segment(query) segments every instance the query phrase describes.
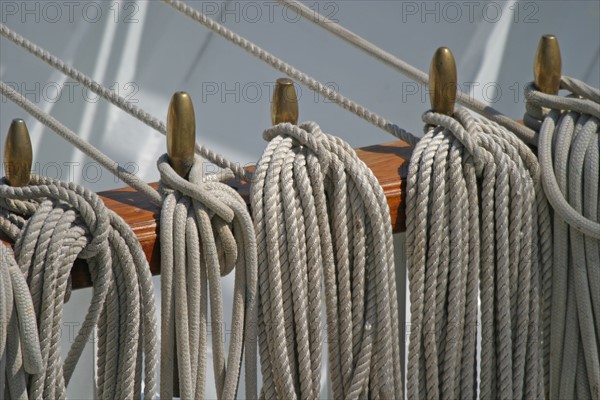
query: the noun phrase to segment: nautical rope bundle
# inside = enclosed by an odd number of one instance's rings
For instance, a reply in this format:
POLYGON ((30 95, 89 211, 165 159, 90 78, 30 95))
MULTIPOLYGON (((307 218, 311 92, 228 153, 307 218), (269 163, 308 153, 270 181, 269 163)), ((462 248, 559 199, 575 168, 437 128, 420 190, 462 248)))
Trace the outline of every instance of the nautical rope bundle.
POLYGON ((261 396, 267 399, 300 399, 318 398, 321 392, 322 300, 326 306, 329 367, 334 399, 379 398, 386 399, 402 397, 402 386, 397 301, 391 225, 388 206, 381 187, 372 173, 348 145, 340 139, 322 132, 317 124, 310 122, 297 127, 289 123, 279 124, 265 131, 263 137, 270 142, 257 166, 251 190, 251 200, 257 238, 260 298, 259 305, 259 337, 263 385, 261 396))
POLYGON ((572 78, 562 77, 560 87, 574 93, 568 97, 540 93, 531 83, 526 89, 527 107, 525 122, 535 129, 539 129, 539 141, 538 150, 544 190, 554 211, 553 221, 554 235, 554 266, 550 274, 552 302, 550 324, 550 333, 545 351, 553 356, 549 359, 549 398, 600 398, 600 192, 600 143, 599 139, 600 103, 600 91, 572 78))
POLYGON ((24 278, 15 259, 11 248, 2 244, 0 248, 0 395, 4 398, 23 398, 22 394, 26 394, 24 375, 22 371, 28 374, 37 374, 41 372, 43 367, 35 315, 32 311, 33 307, 31 298, 24 278))
POLYGON ((188 181, 178 176, 164 155, 157 163, 161 176, 161 190, 164 200, 160 220, 162 313, 161 318, 161 398, 168 399, 173 397, 174 372, 172 366, 177 365, 180 396, 184 399, 203 399, 206 376, 207 335, 212 336, 212 353, 218 399, 236 399, 243 351, 245 356, 245 399, 257 399, 257 344, 256 333, 257 271, 256 240, 251 218, 244 201, 236 191, 222 182, 234 177, 231 172, 204 178, 202 174, 202 163, 197 159, 190 172, 188 181), (225 322, 223 316, 222 293, 220 278, 230 273, 235 266, 235 277, 232 317, 229 350, 225 352, 225 322), (210 322, 207 309, 210 297, 210 322), (173 353, 176 348, 176 361, 173 353))
POLYGON ((153 398, 157 391, 157 379, 158 356, 156 314, 150 271, 140 244, 127 224, 112 211, 106 209, 100 198, 94 193, 72 183, 65 183, 41 177, 32 177, 31 185, 23 187, 11 187, 3 179, 0 184, 0 228, 14 240, 15 258, 28 285, 33 305, 28 311, 36 315, 41 351, 41 368, 35 371, 24 362, 12 361, 8 362, 7 381, 12 398, 52 399, 65 397, 65 391, 84 347, 98 325, 98 338, 96 397, 101 398, 141 398, 142 377, 144 377, 144 398, 153 398), (87 314, 64 362, 60 358, 60 338, 63 304, 69 294, 70 271, 77 257, 88 261, 93 284, 93 296, 87 314))
POLYGON ((550 268, 551 256, 551 234, 549 209, 542 192, 537 161, 533 153, 509 131, 486 119, 476 119, 464 110, 457 110, 453 117, 432 112, 425 113, 423 119, 428 125, 428 131, 416 148, 411 159, 407 185, 407 260, 411 306, 411 325, 407 379, 407 396, 412 399, 475 398, 479 378, 479 399, 509 398, 520 399, 543 398, 542 364, 540 360, 540 297, 545 283, 541 279, 550 268), (482 343, 477 342, 478 299, 480 299, 482 343), (476 365, 476 349, 481 344, 481 364, 476 365))
MULTIPOLYGON (((535 143, 536 133, 459 92, 459 101, 510 129, 512 133, 484 119, 477 120, 460 110, 453 118, 429 112, 424 120, 433 126, 416 148, 411 165, 407 204, 409 264, 412 318, 407 394, 410 398, 475 397, 538 398, 549 392, 598 398, 598 381, 600 374, 598 300, 600 273, 589 265, 599 265, 598 184, 597 91, 566 78, 562 85, 594 101, 574 99, 564 102, 527 93, 532 105, 574 110, 569 117, 561 116, 568 139, 551 139, 559 113, 549 114, 540 139, 542 170, 530 150, 515 138, 535 143), (552 236, 549 209, 541 189, 543 180, 551 204, 558 210, 554 228, 561 230, 554 259, 584 268, 552 268, 552 236), (551 146, 558 148, 554 168, 565 168, 567 159, 576 166, 553 176, 551 146), (549 373, 550 349, 560 353, 565 342, 564 363, 558 361, 549 373), (482 343, 476 341, 476 324, 481 316, 482 343), (560 310, 550 327, 550 305, 560 310), (481 345, 481 366, 476 365, 476 346, 481 345), (563 151, 573 137, 572 153, 563 151), (566 239, 571 238, 572 256, 566 239)), ((161 229, 163 260, 163 333, 162 396, 171 398, 175 369, 183 398, 204 396, 208 293, 210 297, 213 334, 214 367, 219 399, 236 396, 244 341, 246 346, 247 397, 256 397, 252 325, 257 311, 264 383, 262 394, 265 398, 315 398, 321 393, 321 302, 325 296, 330 371, 335 398, 399 397, 402 393, 396 294, 387 204, 377 182, 344 141, 322 133, 315 123, 297 128, 287 123, 268 130, 264 137, 271 141, 258 167, 252 191, 256 240, 243 201, 220 181, 203 177, 195 165, 191 184, 175 176, 164 157, 160 162, 163 202, 161 229), (219 275, 226 275, 236 265, 232 342, 225 362, 219 275), (256 268, 260 270, 259 309, 255 309, 256 268)), ((332 90, 179 0, 162 1, 354 114, 411 144, 419 139, 332 90)), ((1 24, 0 34, 53 66, 160 132, 167 132, 164 124, 1 24)), ((309 19, 424 84, 427 75, 295 1, 279 0, 309 19)), ((93 149, 74 139, 76 135, 27 102, 1 81, 0 91, 89 154, 93 149)), ((244 170, 200 145, 196 151, 221 166, 231 168, 238 177, 248 178, 244 170)), ((45 218, 81 224, 63 205, 63 217, 56 203, 40 203, 51 210, 45 218)), ((158 194, 126 174, 127 182, 161 203, 158 194)), ((24 220, 11 214, 7 217, 18 226, 26 226, 24 220)), ((79 251, 87 245, 73 232, 79 251)), ((539 120, 545 115, 530 106, 529 110, 539 120)), ((110 168, 109 160, 92 153, 110 168)))

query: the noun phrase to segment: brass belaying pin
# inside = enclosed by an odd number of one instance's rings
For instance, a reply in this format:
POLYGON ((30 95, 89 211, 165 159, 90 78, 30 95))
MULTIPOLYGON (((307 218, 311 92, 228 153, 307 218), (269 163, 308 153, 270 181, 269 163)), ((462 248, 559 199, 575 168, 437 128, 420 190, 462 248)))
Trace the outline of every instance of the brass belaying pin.
POLYGON ((32 158, 33 158, 31 141, 27 126, 23 119, 18 118, 13 120, 8 131, 4 148, 4 164, 6 177, 10 185, 16 187, 25 186, 29 184, 31 176, 32 158))
POLYGON ((455 59, 451 51, 446 47, 439 47, 433 55, 430 66, 429 77, 429 86, 431 107, 434 112, 449 115, 453 115, 457 94, 457 75, 455 59))
POLYGON ((299 117, 298 102, 294 82, 288 78, 281 78, 276 81, 276 84, 272 99, 271 110, 271 116, 272 124, 275 125, 287 122, 296 125, 299 117))
POLYGON ((186 178, 194 162, 196 133, 195 132, 195 114, 191 98, 189 94, 185 92, 177 92, 172 96, 167 115, 167 151, 169 162, 175 171, 181 176, 186 178))
POLYGON ((535 59, 534 68, 534 81, 536 86, 541 92, 554 95, 558 94, 560 86, 562 63, 559 45, 556 36, 549 34, 542 36, 539 42, 535 59))

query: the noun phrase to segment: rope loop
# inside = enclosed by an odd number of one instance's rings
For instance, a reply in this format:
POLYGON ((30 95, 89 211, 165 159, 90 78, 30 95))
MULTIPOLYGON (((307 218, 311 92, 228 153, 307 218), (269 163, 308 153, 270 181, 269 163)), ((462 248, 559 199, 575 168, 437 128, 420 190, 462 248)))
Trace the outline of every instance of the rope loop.
MULTIPOLYGON (((0 247, 0 287, 2 291, 0 298, 0 354, 5 353, 6 347, 18 359, 14 362, 22 362, 24 371, 29 374, 40 374, 43 369, 43 362, 40 347, 40 343, 37 333, 37 323, 33 309, 32 301, 24 278, 15 259, 14 253, 11 248, 3 244, 0 247)), ((0 381, 6 376, 4 370, 0 370, 0 381)))
POLYGON ((427 131, 412 153, 407 180, 406 215, 406 241, 411 310, 411 325, 407 377, 407 398, 496 398, 500 396, 512 398, 542 398, 544 389, 543 370, 541 366, 541 339, 549 330, 540 320, 540 306, 545 312, 549 309, 548 280, 541 287, 539 278, 551 268, 552 240, 548 206, 543 197, 537 162, 530 150, 512 133, 494 122, 473 116, 460 108, 451 116, 428 111, 423 116, 427 131), (475 362, 478 347, 481 351, 480 363, 475 362), (477 337, 478 329, 482 336, 480 343, 477 337))
POLYGON ((258 327, 263 385, 261 396, 267 399, 288 399, 317 398, 321 392, 323 333, 325 326, 328 343, 328 369, 334 398, 355 399, 366 397, 381 398, 400 398, 402 391, 398 311, 391 225, 388 205, 381 186, 374 175, 343 140, 323 132, 315 122, 308 122, 297 126, 287 123, 279 124, 266 130, 263 136, 269 143, 257 165, 251 188, 251 201, 258 247, 259 291, 259 310, 258 327), (322 305, 325 304, 326 324, 322 320, 322 305))
POLYGON ((486 165, 488 165, 493 162, 493 158, 489 152, 481 144, 481 138, 484 133, 478 120, 472 114, 465 110, 461 109, 455 112, 454 117, 429 111, 423 114, 422 119, 425 124, 431 129, 438 127, 445 129, 455 138, 459 140, 466 150, 472 157, 472 161, 475 165, 477 176, 481 176, 486 165))
MULTIPOLYGON (((32 304, 27 310, 38 322, 35 332, 39 338, 42 368, 34 369, 34 359, 29 356, 11 363, 7 372, 10 397, 17 397, 24 393, 31 398, 64 398, 68 385, 82 352, 97 328, 98 341, 96 393, 99 398, 140 398, 144 380, 144 397, 153 399, 157 392, 157 373, 158 360, 156 315, 151 275, 143 250, 131 228, 112 211, 106 208, 99 196, 80 186, 34 175, 28 187, 10 187, 4 178, 0 183, 0 228, 15 238, 14 252, 22 282, 18 292, 30 296, 32 304), (60 355, 60 334, 64 303, 69 298, 71 269, 78 258, 86 260, 89 266, 93 288, 91 303, 64 362, 60 355)), ((34 345, 23 342, 24 351, 33 351, 34 345)))
POLYGON ((268 142, 272 141, 277 136, 285 137, 292 139, 291 147, 303 146, 311 150, 317 157, 320 162, 322 171, 328 171, 331 158, 331 154, 322 146, 327 146, 327 140, 317 123, 311 122, 307 122, 298 126, 288 123, 279 124, 265 130, 263 134, 263 139, 268 142))
POLYGON ((554 234, 552 268, 543 275, 548 295, 544 316, 547 333, 544 338, 544 353, 553 355, 544 359, 546 398, 599 398, 600 378, 600 250, 600 139, 600 90, 575 79, 563 76, 561 80, 561 88, 570 92, 566 97, 541 93, 531 82, 524 91, 528 102, 524 120, 527 125, 540 131, 537 149, 544 192, 553 209, 552 226, 554 234))
MULTIPOLYGON (((529 83, 524 90, 528 102, 527 111, 524 117, 525 123, 540 130, 540 136, 538 148, 544 188, 549 201, 553 207, 569 225, 586 235, 596 239, 600 239, 600 223, 598 219, 587 217, 575 209, 568 199, 569 195, 561 190, 556 176, 561 174, 555 168, 562 168, 553 157, 553 148, 556 149, 555 141, 560 134, 575 138, 575 129, 584 131, 589 139, 589 147, 583 147, 580 151, 586 151, 598 146, 596 139, 599 131, 600 121, 600 91, 574 78, 561 77, 561 88, 572 91, 568 97, 546 94, 538 91, 533 83, 529 83)), ((560 151, 562 155, 575 150, 569 140, 561 140, 563 147, 560 151)))
POLYGON ((236 397, 241 372, 242 356, 245 351, 245 368, 246 398, 256 399, 257 386, 256 367, 256 307, 257 295, 256 240, 252 223, 246 204, 240 195, 224 182, 235 177, 231 171, 205 176, 200 161, 197 157, 189 173, 189 181, 179 176, 169 164, 166 154, 157 161, 161 177, 159 189, 163 198, 160 223, 161 269, 161 398, 173 398, 175 381, 179 382, 180 398, 205 398, 208 337, 212 338, 212 356, 217 398, 232 400, 236 397), (221 278, 235 270, 231 330, 225 331, 221 278), (229 336, 229 350, 225 349, 225 333, 229 336), (173 370, 179 371, 176 381, 173 370))
MULTIPOLYGON (((157 163, 163 185, 162 189, 171 189, 200 202, 211 211, 218 215, 227 223, 231 223, 234 217, 234 213, 232 209, 226 205, 215 196, 211 196, 209 192, 210 186, 205 185, 203 179, 198 179, 193 183, 179 176, 173 169, 169 163, 167 154, 163 154, 159 159, 157 163)), ((193 168, 200 169, 202 163, 197 157, 193 168)))
MULTIPOLYGON (((540 107, 547 110, 550 109, 565 111, 572 111, 581 114, 586 114, 594 117, 600 120, 600 95, 596 92, 597 90, 573 78, 561 78, 561 89, 571 90, 573 95, 566 97, 548 94, 538 91, 533 82, 531 82, 525 86, 525 97, 530 107, 540 107)), ((544 116, 548 113, 545 111, 544 116)))
POLYGON ((97 194, 81 186, 44 177, 33 176, 29 185, 24 187, 11 187, 4 177, 0 181, 0 197, 4 200, 4 204, 11 207, 10 211, 18 213, 24 211, 26 216, 30 216, 37 208, 41 199, 49 198, 68 205, 76 209, 90 231, 92 239, 86 248, 87 257, 93 257, 108 239, 110 222, 105 205, 97 194))

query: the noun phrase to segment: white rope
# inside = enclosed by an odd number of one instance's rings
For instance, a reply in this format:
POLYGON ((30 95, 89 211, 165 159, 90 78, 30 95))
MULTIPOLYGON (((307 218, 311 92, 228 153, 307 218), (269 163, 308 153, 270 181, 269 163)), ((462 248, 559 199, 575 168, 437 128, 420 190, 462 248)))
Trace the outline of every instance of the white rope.
POLYGON ((231 173, 203 178, 201 164, 198 159, 190 171, 189 183, 174 172, 164 155, 157 161, 161 176, 161 189, 164 199, 160 219, 162 313, 161 318, 161 399, 173 398, 175 381, 179 383, 180 397, 184 399, 201 399, 205 397, 207 333, 212 337, 212 354, 216 390, 219 399, 236 399, 243 351, 245 355, 245 399, 257 399, 256 359, 257 355, 256 329, 257 275, 256 240, 252 223, 246 204, 237 192, 221 181, 233 178, 231 173), (229 350, 225 352, 224 343, 225 337, 220 277, 227 275, 235 266, 235 278, 229 350), (210 322, 207 309, 210 302, 210 322), (211 326, 212 332, 207 332, 207 326, 211 326))
MULTIPOLYGON (((225 374, 224 350, 222 344, 218 339, 213 341, 215 375, 220 398, 229 399, 235 397, 239 378, 243 339, 248 341, 248 348, 246 359, 246 387, 248 398, 256 398, 256 341, 252 342, 251 336, 255 333, 255 305, 256 269, 255 242, 252 225, 249 214, 241 197, 225 184, 219 183, 217 189, 209 190, 211 185, 201 185, 198 177, 190 183, 175 175, 164 156, 159 164, 163 184, 176 189, 179 194, 191 210, 190 199, 194 200, 198 221, 185 223, 187 212, 183 214, 184 222, 171 227, 171 236, 166 232, 161 236, 162 252, 164 259, 162 264, 163 280, 163 296, 170 297, 172 287, 169 283, 169 271, 173 271, 167 255, 173 253, 173 242, 167 237, 177 237, 175 243, 180 244, 187 231, 188 249, 198 249, 200 237, 203 238, 205 249, 201 264, 214 269, 220 267, 217 258, 217 246, 239 246, 239 252, 244 255, 237 260, 226 257, 227 263, 222 269, 237 263, 234 317, 233 322, 235 343, 228 354, 228 370, 225 374), (232 223, 237 229, 236 237, 232 235, 231 230, 218 236, 211 242, 206 235, 213 230, 207 213, 214 214, 218 223, 232 223), (197 239, 190 239, 194 234, 197 239)), ((98 322, 102 354, 98 357, 98 397, 103 398, 120 397, 121 393, 131 387, 130 382, 121 383, 117 377, 128 377, 135 380, 136 395, 141 380, 128 371, 141 366, 141 357, 135 354, 119 354, 119 347, 115 345, 110 335, 120 331, 119 340, 126 341, 127 334, 131 335, 135 331, 106 314, 118 314, 120 308, 133 306, 118 304, 119 298, 118 292, 127 288, 135 293, 136 277, 131 273, 114 282, 121 287, 113 287, 106 295, 107 309, 98 322)), ((175 322, 182 324, 177 331, 180 345, 188 341, 188 346, 177 350, 177 357, 183 357, 181 368, 194 366, 193 371, 189 369, 180 369, 180 380, 184 394, 197 393, 200 398, 204 396, 206 337, 207 320, 199 321, 206 316, 206 299, 190 295, 195 300, 191 305, 197 305, 189 312, 202 313, 188 317, 187 304, 178 306, 184 308, 183 315, 163 315, 163 332, 167 332, 169 325, 175 322), (190 344, 198 356, 190 363, 190 344), (204 328, 201 332, 196 331, 200 322, 204 328), (184 325, 190 323, 190 327, 183 329, 184 325), (203 310, 198 309, 203 304, 203 310)), ((0 80, 2 93, 28 111, 43 123, 96 160, 114 174, 136 189, 148 195, 157 203, 161 204, 162 200, 156 191, 133 175, 119 167, 116 163, 48 115, 0 80)), ((210 282, 212 326, 219 327, 222 320, 222 309, 219 283, 216 275, 209 273, 208 278, 210 282)), ((164 360, 173 359, 172 348, 165 348, 166 339, 163 343, 163 376, 161 388, 165 398, 172 397, 173 382, 167 378, 172 372, 173 365, 164 360)), ((48 387, 54 385, 56 378, 60 384, 62 378, 52 376, 48 383, 43 375, 36 381, 38 385, 45 384, 43 396, 62 396, 65 384, 61 384, 55 393, 50 393, 48 387)), ((200 259, 199 255, 190 259, 185 256, 179 259, 177 264, 179 271, 184 270, 184 275, 178 275, 179 279, 185 279, 186 264, 190 263, 189 269, 198 270, 200 259)), ((62 257, 56 274, 65 277, 69 275, 70 268, 78 252, 71 249, 72 257, 62 257)), ((64 218, 61 212, 57 211, 51 226, 44 222, 50 236, 58 227, 54 225, 64 218)), ((115 267, 121 274, 122 265, 131 262, 131 257, 126 254, 117 259, 115 267)), ((175 289, 177 299, 187 296, 179 280, 179 284, 175 289)), ((82 347, 75 350, 67 361, 74 366, 82 347)), ((71 218, 64 221, 63 230, 72 223, 75 214, 71 212, 71 218)), ((223 337, 224 333, 222 327, 212 332, 215 337, 223 337)), ((140 253, 135 261, 145 263, 144 253, 140 253)), ((52 248, 47 257, 52 257, 55 252, 60 252, 60 248, 52 248)), ((50 370, 56 370, 56 352, 54 356, 50 370)), ((68 385, 71 371, 66 371, 65 380, 68 385)), ((133 352, 137 347, 129 346, 123 348, 133 352)), ((36 386, 33 390, 35 394, 39 394, 41 389, 36 386)), ((164 203, 165 213, 169 213, 168 203, 164 203)), ((117 243, 123 244, 122 238, 114 237, 117 243)), ((139 246, 135 236, 128 238, 139 246)), ((40 255, 40 268, 46 260, 40 255)), ((6 230, 15 234, 14 225, 6 230)), ((35 238, 27 237, 28 242, 35 243, 35 238)), ((171 225, 160 221, 163 228, 171 225)), ((41 218, 52 218, 43 213, 41 218)), ((163 312, 170 309, 163 306, 163 312)), ((155 318, 153 309, 151 309, 152 317, 155 318)), ((146 263, 145 270, 150 273, 146 263)), ((49 209, 45 213, 55 212, 49 209)), ((9 217, 4 220, 9 223, 9 217)), ((148 392, 150 396, 155 392, 148 392)))
MULTIPOLYGON (((0 34, 13 43, 19 46, 61 72, 83 85, 94 93, 100 96, 138 120, 162 134, 166 136, 166 125, 161 121, 117 94, 112 90, 102 85, 78 70, 69 66, 46 50, 13 31, 4 24, 0 24, 0 34)), ((240 166, 208 148, 202 145, 196 144, 195 150, 197 154, 222 168, 228 168, 234 172, 238 178, 249 180, 246 171, 240 166)), ((17 101, 11 98, 16 104, 22 107, 27 104, 27 100, 21 100, 17 101)), ((27 111, 31 112, 27 107, 27 111)))
POLYGON ((251 200, 258 246, 259 290, 259 337, 263 383, 261 399, 293 399, 318 398, 321 392, 322 323, 321 318, 322 300, 326 305, 329 369, 334 399, 382 398, 401 398, 403 392, 400 356, 400 345, 391 224, 388 206, 381 187, 372 173, 345 142, 338 138, 323 133, 315 123, 305 123, 299 127, 283 123, 265 131, 264 138, 270 142, 257 166, 251 191, 251 200))
MULTIPOLYGON (((159 164, 163 183, 176 191, 165 196, 162 215, 163 297, 161 396, 167 398, 172 397, 175 380, 172 372, 175 364, 182 397, 203 397, 205 376, 203 358, 189 355, 204 354, 205 335, 195 333, 195 323, 206 325, 206 296, 188 296, 187 282, 188 272, 206 264, 205 290, 210 285, 212 327, 220 326, 222 321, 218 267, 224 272, 235 258, 226 252, 220 261, 217 257, 216 245, 239 249, 246 257, 238 262, 233 324, 235 328, 226 366, 223 345, 217 340, 213 341, 214 367, 219 398, 232 398, 236 396, 243 339, 251 327, 255 298, 252 289, 257 284, 252 254, 256 246, 245 205, 220 183, 213 193, 204 192, 212 186, 199 187, 198 171, 194 182, 190 183, 177 178, 163 157, 159 164), (246 235, 236 240, 226 224, 231 224, 246 235), (201 237, 203 242, 204 259, 196 252, 201 237), (219 234, 211 241, 207 235, 216 228, 219 234), (197 216, 188 218, 192 205, 197 216), (243 295, 248 296, 248 304, 244 307, 243 295), (209 227, 214 217, 214 227, 209 227)), ((343 152, 332 173, 342 174, 344 164, 354 176, 348 183, 348 193, 352 195, 347 206, 336 204, 336 224, 346 224, 345 213, 366 214, 362 217, 354 217, 365 226, 349 229, 346 234, 356 240, 356 254, 349 253, 343 232, 330 240, 337 248, 329 250, 331 256, 341 254, 340 311, 336 303, 336 274, 330 270, 325 272, 328 282, 326 296, 330 310, 330 326, 340 323, 340 329, 332 327, 330 335, 342 343, 330 346, 330 357, 336 365, 333 375, 336 394, 356 398, 363 393, 385 398, 402 391, 399 350, 399 333, 391 235, 391 225, 384 196, 372 173, 361 170, 364 166, 345 143, 332 143, 332 151, 343 152), (349 276, 354 257, 357 257, 357 276, 349 276), (366 188, 368 192, 362 201, 357 193, 366 188), (348 358, 348 346, 352 346, 354 361, 348 358), (369 276, 376 281, 372 285, 368 281, 369 276)), ((418 139, 347 99, 215 23, 212 28, 266 61, 351 111, 413 145, 418 139)), ((1 34, 149 125, 164 133, 164 125, 45 51, 2 25, 0 29, 1 34)), ((112 346, 106 332, 120 331, 125 335, 129 330, 117 326, 110 318, 102 315, 100 347, 107 350, 99 364, 98 388, 101 397, 117 397, 122 393, 115 372, 117 368, 114 359, 121 356, 112 346)), ((76 136, 3 83, 2 92, 87 153, 92 153, 110 169, 110 160, 88 145, 78 140, 76 136)), ((311 362, 312 373, 302 369, 302 385, 314 396, 320 391, 320 353, 307 353, 306 348, 300 358, 311 362)), ((320 311, 313 302, 310 325, 313 337, 300 334, 303 344, 320 345, 320 311)), ((247 397, 256 397, 256 390, 253 348, 251 341, 246 355, 247 397)), ((179 2, 170 3, 195 20, 203 20, 201 15, 179 2)), ((118 309, 116 294, 110 290, 107 294, 107 314, 118 309)), ((53 381, 48 385, 44 380, 44 395, 49 395, 53 381)), ((320 275, 312 274, 312 283, 319 285, 320 275)), ((299 313, 306 312, 301 303, 294 306, 299 313)), ((127 183, 146 188, 131 178, 127 183)), ((213 335, 220 338, 222 332, 218 327, 213 335)), ((287 339, 294 338, 288 325, 287 339)), ((193 271, 195 282, 203 279, 193 271)), ((229 166, 222 158, 216 164, 229 166)), ((294 219, 289 210, 285 220, 294 219)), ((292 297, 284 299, 289 306, 292 297)), ((292 291, 300 287, 293 284, 292 291)), ((345 199, 344 188, 340 194, 345 199)))
POLYGON ((307 75, 248 40, 208 17, 200 11, 178 0, 163 0, 163 2, 214 32, 293 79, 337 104, 346 110, 356 115, 377 127, 410 144, 413 145, 418 141, 418 138, 382 117, 370 111, 364 107, 345 97, 339 93, 307 75))
POLYGON ((600 398, 600 195, 599 191, 600 175, 600 143, 599 139, 600 91, 572 78, 562 77, 561 88, 571 91, 573 95, 566 98, 540 93, 531 83, 526 89, 528 104, 525 122, 540 129, 538 150, 544 189, 554 210, 554 266, 548 275, 551 282, 551 309, 547 312, 550 323, 550 334, 546 339, 545 352, 551 355, 547 365, 549 388, 547 396, 551 398, 600 398))
POLYGON ((12 250, 3 243, 0 248, 0 286, 1 290, 0 297, 0 395, 9 398, 22 398, 26 384, 24 374, 37 374, 41 372, 43 367, 39 339, 37 333, 37 324, 30 295, 24 278, 14 257, 12 250))
POLYGON ((31 353, 35 353, 34 341, 22 342, 24 357, 19 356, 19 349, 15 342, 17 335, 9 338, 6 380, 10 398, 52 399, 65 397, 66 390, 78 360, 95 327, 98 326, 98 341, 96 393, 98 398, 141 398, 142 375, 144 379, 144 398, 153 398, 157 391, 157 377, 158 357, 156 315, 150 271, 142 249, 134 234, 121 218, 106 208, 97 195, 76 185, 34 176, 29 187, 10 187, 4 179, 0 184, 0 228, 14 240, 15 257, 27 285, 20 285, 13 293, 22 297, 31 294, 32 305, 27 308, 28 315, 36 315, 41 354, 39 368, 34 368, 31 353), (64 362, 60 359, 60 339, 63 305, 69 294, 70 271, 77 257, 88 261, 93 284, 93 297, 86 316, 64 362))
POLYGON ((160 204, 161 200, 160 196, 157 191, 133 174, 125 169, 119 166, 119 164, 107 156, 99 150, 81 138, 50 115, 42 110, 22 95, 7 85, 4 81, 0 80, 0 93, 8 98, 16 104, 21 107, 43 124, 84 153, 96 161, 115 176, 120 179, 131 187, 146 195, 156 204, 160 204))
POLYGON ((514 135, 492 121, 474 118, 466 110, 457 110, 454 117, 428 112, 422 117, 429 130, 413 152, 408 174, 406 208, 407 227, 406 236, 408 274, 410 287, 411 323, 407 377, 407 396, 412 399, 425 398, 539 398, 543 397, 543 374, 540 351, 542 333, 540 320, 541 272, 548 269, 551 252, 551 240, 549 210, 542 191, 536 156, 514 135), (478 344, 475 335, 480 308, 482 342, 478 344), (481 365, 474 363, 477 345, 481 347, 481 365), (476 386, 479 374, 479 392, 476 386))
MULTIPOLYGON (((584 216, 581 210, 577 210, 564 198, 569 196, 564 193, 564 189, 560 189, 551 165, 552 161, 551 154, 551 136, 558 121, 559 114, 554 113, 549 121, 544 119, 545 127, 542 123, 540 131, 547 135, 545 139, 540 138, 540 161, 543 167, 544 188, 549 201, 565 221, 575 229, 586 235, 596 239, 600 239, 600 223, 596 220, 584 216)), ((589 99, 567 98, 549 95, 537 91, 530 85, 525 89, 528 102, 531 106, 544 107, 559 110, 572 110, 578 113, 593 117, 589 124, 597 123, 600 118, 600 100, 589 99)), ((568 82, 578 82, 581 86, 586 84, 570 78, 568 82)), ((575 91, 579 95, 584 95, 583 91, 575 91)), ((533 117, 526 116, 528 123, 533 117)), ((591 146, 595 145, 594 141, 590 138, 591 146)), ((586 128, 593 130, 593 126, 586 128)), ((572 90, 576 90, 574 86, 572 90)))
MULTIPOLYGON (((399 72, 422 85, 428 85, 429 78, 427 74, 388 52, 382 49, 358 35, 307 6, 299 1, 293 0, 276 0, 284 6, 295 11, 299 15, 354 46, 372 56, 383 63, 399 71, 399 72)), ((536 144, 536 132, 518 123, 491 107, 479 101, 468 94, 457 89, 457 101, 466 107, 509 129, 516 134, 523 140, 531 144, 536 144)))

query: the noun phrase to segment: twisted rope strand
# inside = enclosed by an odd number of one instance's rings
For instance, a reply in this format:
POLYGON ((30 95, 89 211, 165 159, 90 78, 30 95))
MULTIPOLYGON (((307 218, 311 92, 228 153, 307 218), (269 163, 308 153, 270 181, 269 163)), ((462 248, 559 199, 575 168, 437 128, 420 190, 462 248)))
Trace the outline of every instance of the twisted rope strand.
POLYGON ((204 398, 208 324, 207 306, 210 301, 210 322, 212 342, 213 366, 218 399, 236 399, 243 354, 245 354, 246 399, 257 399, 256 366, 257 271, 256 240, 251 220, 245 203, 238 193, 222 182, 234 176, 231 172, 217 176, 204 177, 198 158, 190 171, 189 182, 178 176, 164 155, 157 161, 161 175, 160 190, 164 199, 161 214, 161 288, 162 292, 161 321, 161 398, 172 398, 177 378, 181 398, 204 398), (220 277, 231 272, 235 265, 235 277, 229 350, 225 351, 224 339, 225 335, 220 277))
POLYGON ((547 388, 546 397, 557 397, 600 398, 600 326, 599 322, 600 296, 600 273, 598 269, 600 254, 600 225, 598 209, 600 159, 600 143, 598 137, 600 129, 600 91, 572 78, 562 77, 560 87, 573 93, 567 97, 539 93, 531 83, 525 91, 528 102, 525 123, 540 129, 538 150, 539 154, 542 180, 548 199, 554 210, 553 218, 555 241, 551 282, 545 283, 547 293, 542 303, 547 309, 551 304, 551 313, 543 310, 542 317, 547 319, 546 326, 548 330, 542 350, 545 362, 547 388))
POLYGON ((321 318, 321 299, 320 290, 324 290, 329 356, 329 372, 334 398, 391 398, 403 394, 399 353, 399 338, 395 287, 390 284, 395 278, 388 206, 380 186, 376 179, 346 143, 322 132, 316 123, 306 123, 298 127, 288 124, 280 124, 265 131, 263 137, 270 142, 257 166, 251 191, 251 200, 257 238, 261 297, 259 314, 261 361, 265 382, 260 396, 266 398, 313 398, 321 393, 320 380, 321 348, 320 342, 321 318))
POLYGON ((246 39, 208 17, 200 11, 178 0, 163 0, 164 3, 168 5, 214 32, 283 73, 307 87, 339 105, 339 106, 363 119, 377 127, 412 145, 416 144, 418 138, 394 124, 349 99, 327 86, 305 74, 246 39))
MULTIPOLYGON (((27 286, 22 285, 19 289, 23 295, 31 293, 32 303, 27 312, 38 317, 38 327, 35 333, 39 338, 41 356, 39 368, 33 371, 31 354, 35 351, 35 343, 22 342, 27 352, 20 362, 19 349, 11 345, 9 354, 15 362, 8 374, 15 382, 9 384, 9 391, 17 396, 15 390, 20 389, 19 398, 64 398, 66 389, 79 358, 95 327, 101 322, 99 332, 97 393, 102 398, 140 398, 142 377, 145 383, 144 398, 154 398, 157 389, 156 372, 157 364, 155 314, 153 292, 149 269, 141 248, 130 229, 120 217, 106 209, 97 195, 76 185, 33 176, 30 186, 17 188, 9 186, 4 179, 0 185, 3 215, 22 213, 27 220, 22 227, 12 226, 17 232, 15 251, 19 266, 18 272, 27 286), (60 328, 63 306, 68 290, 70 270, 77 258, 88 259, 93 283, 93 297, 86 316, 64 362, 60 361, 60 328), (145 360, 145 369, 141 368, 140 354, 145 360)), ((9 219, 3 219, 5 227, 9 219)))
MULTIPOLYGON (((0 34, 13 43, 19 46, 69 77, 74 80, 80 83, 97 95, 103 98, 143 123, 164 135, 167 132, 165 123, 120 96, 115 92, 97 82, 80 71, 66 64, 60 59, 41 47, 13 31, 4 24, 0 24, 0 34)), ((235 163, 228 160, 223 156, 200 144, 196 144, 195 150, 197 154, 222 168, 227 168, 231 170, 241 179, 248 180, 247 173, 242 167, 235 163)), ((20 100, 17 101, 13 100, 18 105, 23 107, 24 102, 20 100)), ((118 177, 121 175, 114 175, 118 177)))
POLYGON ((457 110, 454 117, 428 112, 423 115, 428 131, 413 153, 407 180, 407 223, 408 273, 411 295, 411 331, 407 377, 408 393, 411 398, 469 398, 476 395, 476 371, 480 376, 479 397, 483 399, 536 397, 543 389, 542 372, 534 342, 541 340, 537 302, 540 290, 539 285, 530 283, 539 277, 536 271, 541 268, 542 252, 549 245, 537 246, 541 239, 532 224, 541 221, 547 210, 538 200, 541 190, 538 168, 533 155, 507 130, 494 123, 473 117, 464 110, 457 110), (480 366, 475 365, 475 352, 478 344, 469 328, 477 319, 477 289, 480 285, 482 336, 480 366), (453 321, 459 326, 454 330, 453 321))

